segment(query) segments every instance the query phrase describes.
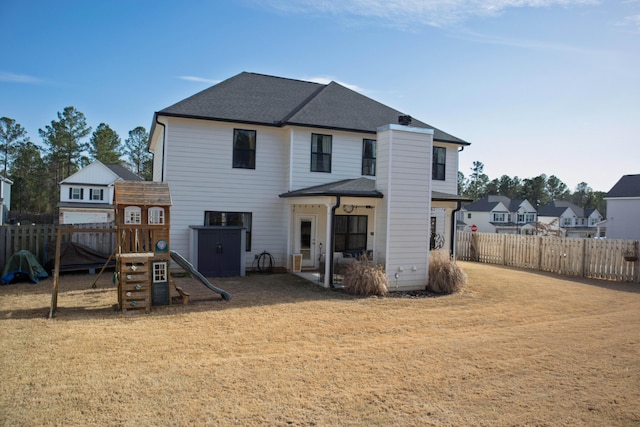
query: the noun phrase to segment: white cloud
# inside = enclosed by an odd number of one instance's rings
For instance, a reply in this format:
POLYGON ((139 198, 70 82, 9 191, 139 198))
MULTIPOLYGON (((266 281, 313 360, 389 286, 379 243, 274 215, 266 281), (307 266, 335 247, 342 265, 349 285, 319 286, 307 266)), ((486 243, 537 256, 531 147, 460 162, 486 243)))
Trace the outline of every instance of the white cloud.
POLYGON ((193 76, 179 76, 178 78, 183 80, 201 83, 214 84, 216 84, 220 82, 220 80, 209 79, 201 77, 193 76))
POLYGON ((32 76, 3 72, 0 71, 0 81, 4 82, 17 83, 37 83, 41 81, 40 79, 32 76))
POLYGON ((619 22, 618 23, 619 26, 630 28, 633 30, 640 31, 640 14, 636 14, 638 15, 633 15, 625 17, 624 19, 619 22))
POLYGON ((289 13, 326 13, 336 15, 348 15, 379 19, 392 26, 403 28, 409 28, 415 24, 439 27, 444 27, 464 21, 475 16, 495 16, 510 8, 568 6, 592 4, 597 4, 600 0, 430 0, 330 0, 266 0, 266 4, 278 10, 289 13))

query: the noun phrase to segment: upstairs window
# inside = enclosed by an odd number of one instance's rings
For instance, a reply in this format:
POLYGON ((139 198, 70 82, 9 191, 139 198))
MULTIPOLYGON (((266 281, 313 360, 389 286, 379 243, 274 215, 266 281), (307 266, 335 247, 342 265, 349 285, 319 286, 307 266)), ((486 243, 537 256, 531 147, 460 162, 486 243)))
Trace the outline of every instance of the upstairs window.
POLYGON ((69 199, 72 200, 82 200, 83 198, 83 189, 81 188, 69 188, 69 199))
POLYGON ((492 215, 492 222, 506 222, 507 215, 505 213, 501 213, 495 212, 492 215))
POLYGON ((141 224, 141 208, 136 206, 129 206, 124 208, 124 224, 141 224))
POLYGON ((104 190, 102 189, 90 189, 90 200, 97 201, 102 201, 104 196, 104 190))
POLYGON ((375 176, 376 158, 376 140, 370 139, 363 139, 362 169, 362 175, 375 176))
POLYGON ((322 172, 331 173, 331 163, 332 141, 332 135, 312 134, 311 143, 311 172, 322 172))
POLYGON ((433 149, 432 172, 432 180, 445 180, 446 174, 446 148, 442 147, 435 147, 434 145, 433 149))
POLYGON ((531 213, 527 213, 525 216, 525 221, 529 223, 534 222, 535 222, 535 214, 531 213))
POLYGON ((234 129, 233 154, 233 168, 255 169, 256 145, 256 130, 250 130, 234 129))
POLYGON ((148 222, 149 224, 153 224, 160 225, 165 223, 165 219, 164 215, 165 211, 162 207, 151 207, 148 211, 148 222))

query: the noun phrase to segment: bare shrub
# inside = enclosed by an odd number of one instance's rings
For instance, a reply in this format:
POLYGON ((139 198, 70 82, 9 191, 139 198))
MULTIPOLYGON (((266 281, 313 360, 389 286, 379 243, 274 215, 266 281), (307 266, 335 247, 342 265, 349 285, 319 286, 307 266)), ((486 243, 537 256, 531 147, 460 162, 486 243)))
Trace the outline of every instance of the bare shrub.
POLYGON ((451 260, 447 252, 443 250, 439 250, 430 252, 429 267, 429 275, 427 289, 431 290, 438 293, 444 293, 449 294, 458 292, 465 286, 467 279, 467 275, 458 265, 451 260))
POLYGON ((347 266, 343 278, 343 283, 345 290, 358 295, 372 295, 385 296, 388 292, 388 279, 382 266, 374 264, 364 256, 347 266))

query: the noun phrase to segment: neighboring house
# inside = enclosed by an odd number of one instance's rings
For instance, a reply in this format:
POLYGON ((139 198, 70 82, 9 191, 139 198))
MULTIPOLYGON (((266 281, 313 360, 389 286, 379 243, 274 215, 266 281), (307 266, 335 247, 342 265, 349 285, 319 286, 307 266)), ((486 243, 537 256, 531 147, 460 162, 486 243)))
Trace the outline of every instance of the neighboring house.
POLYGON ((505 196, 489 195, 463 207, 461 211, 460 218, 465 224, 464 230, 469 230, 475 225, 477 232, 505 234, 535 234, 535 230, 537 218, 536 209, 526 200, 513 200, 505 196))
POLYGON ((640 239, 640 174, 624 175, 611 189, 604 197, 607 204, 606 237, 613 239, 640 239))
POLYGON ((153 180, 169 183, 173 201, 171 237, 172 248, 184 254, 194 265, 211 264, 213 258, 224 250, 222 244, 212 249, 199 237, 203 227, 243 226, 246 230, 245 265, 250 269, 264 250, 270 254, 275 266, 292 268, 301 257, 302 268, 316 269, 325 264, 325 287, 332 284, 333 263, 320 261, 364 252, 385 267, 393 288, 404 289, 425 287, 430 243, 452 250, 454 236, 453 215, 466 198, 457 196, 458 152, 469 143, 362 95, 337 83, 322 84, 244 72, 156 113, 150 133, 149 149, 154 153, 153 180))
POLYGON ((95 223, 110 222, 114 221, 113 197, 114 193, 113 185, 116 180, 141 181, 141 178, 121 165, 117 164, 104 164, 100 161, 96 161, 60 182, 59 224, 95 223))
POLYGON ((557 200, 549 203, 538 208, 538 216, 540 224, 540 234, 549 234, 570 237, 587 238, 598 237, 598 224, 602 221, 602 217, 598 211, 594 209, 589 209, 580 207, 568 201, 557 200))
POLYGON ((7 219, 7 215, 10 209, 11 201, 11 187, 13 182, 0 174, 0 225, 4 224, 7 219))

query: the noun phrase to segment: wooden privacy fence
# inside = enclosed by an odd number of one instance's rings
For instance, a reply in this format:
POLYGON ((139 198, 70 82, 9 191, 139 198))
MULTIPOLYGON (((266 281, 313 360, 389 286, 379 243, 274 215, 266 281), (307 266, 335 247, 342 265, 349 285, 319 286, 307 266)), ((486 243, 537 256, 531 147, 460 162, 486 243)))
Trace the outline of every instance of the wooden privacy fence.
POLYGON ((111 254, 116 244, 114 223, 99 223, 97 224, 60 225, 47 224, 19 225, 0 226, 0 272, 6 261, 15 253, 21 250, 30 250, 43 265, 46 261, 46 249, 50 244, 54 249, 58 228, 66 230, 73 230, 73 232, 68 231, 61 233, 63 243, 69 241, 83 245, 107 255, 111 254), (113 229, 113 232, 105 232, 104 229, 113 229))
POLYGON ((456 255, 458 260, 473 261, 550 272, 566 275, 620 281, 640 283, 640 266, 639 241, 627 240, 595 239, 542 236, 534 236, 465 232, 457 231, 456 255))

